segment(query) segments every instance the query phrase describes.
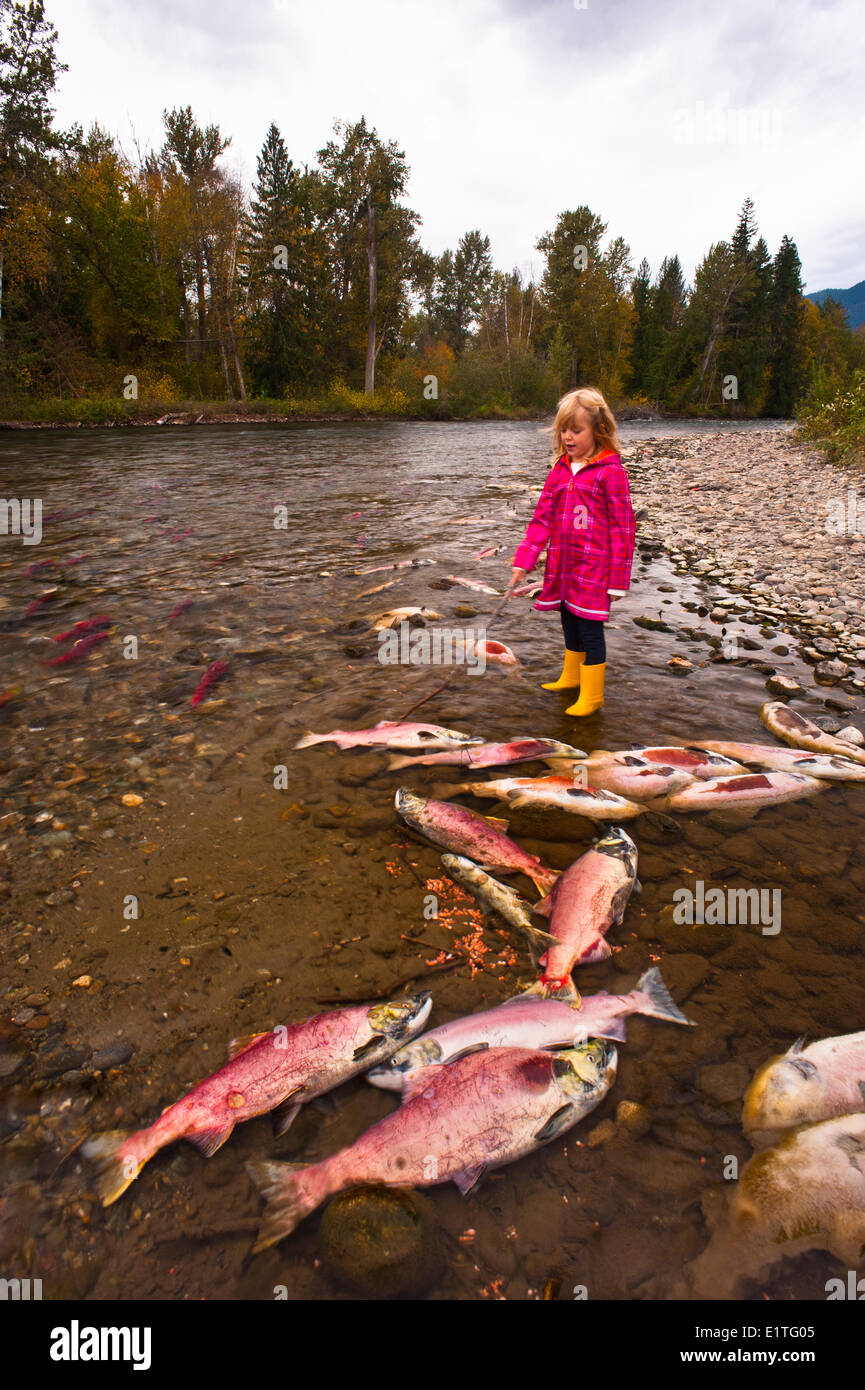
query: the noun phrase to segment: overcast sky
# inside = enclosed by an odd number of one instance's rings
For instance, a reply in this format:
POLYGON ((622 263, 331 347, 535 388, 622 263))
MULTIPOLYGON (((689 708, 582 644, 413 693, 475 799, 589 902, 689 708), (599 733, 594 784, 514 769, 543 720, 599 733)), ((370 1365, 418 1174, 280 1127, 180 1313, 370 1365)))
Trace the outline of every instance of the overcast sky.
POLYGON ((678 251, 688 278, 711 243, 731 235, 744 195, 754 198, 759 228, 773 255, 784 232, 798 243, 807 290, 848 286, 865 278, 863 197, 865 29, 861 0, 472 0, 46 0, 46 12, 60 33, 59 54, 70 70, 60 77, 55 106, 59 125, 100 121, 131 154, 134 134, 144 148, 161 145, 163 108, 191 104, 200 123, 214 122, 233 140, 224 160, 250 184, 267 125, 275 120, 295 161, 313 163, 336 118, 366 121, 404 150, 412 174, 407 201, 422 217, 421 237, 426 249, 438 254, 474 226, 489 235, 496 267, 541 271, 544 261, 533 245, 563 211, 585 203, 630 244, 634 266, 645 255, 655 273, 663 256, 678 251))

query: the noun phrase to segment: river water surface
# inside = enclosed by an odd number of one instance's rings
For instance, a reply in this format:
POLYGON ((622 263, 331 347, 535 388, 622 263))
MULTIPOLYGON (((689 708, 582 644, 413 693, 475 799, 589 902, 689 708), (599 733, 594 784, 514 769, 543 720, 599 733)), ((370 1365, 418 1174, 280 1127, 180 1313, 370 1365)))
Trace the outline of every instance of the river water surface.
MULTIPOLYGON (((461 779, 457 768, 388 772, 386 754, 293 748, 303 731, 361 727, 399 716, 444 680, 443 668, 382 665, 372 621, 386 609, 424 605, 450 626, 478 628, 499 599, 448 581, 453 574, 502 589, 544 476, 548 443, 533 424, 356 424, 11 434, 0 439, 0 495, 41 498, 46 519, 40 546, 0 535, 0 711, 2 1011, 0 1031, 0 1170, 3 1180, 0 1274, 42 1278, 45 1298, 271 1298, 277 1284, 299 1299, 349 1296, 321 1262, 317 1214, 277 1249, 247 1260, 261 1205, 242 1163, 273 1155, 301 1162, 326 1156, 393 1109, 393 1098, 359 1080, 303 1111, 287 1135, 274 1141, 266 1118, 241 1127, 209 1162, 183 1143, 159 1153, 121 1200, 103 1212, 75 1145, 93 1130, 141 1127, 224 1059, 227 1041, 345 1000, 379 996, 412 975, 434 994, 434 1023, 500 1002, 533 976, 523 944, 448 883, 436 850, 404 832, 392 806, 400 782, 420 791, 461 779), (108 638, 74 663, 54 665, 56 635, 98 614, 111 619, 108 638), (220 659, 228 672, 196 708, 189 701, 205 670, 220 659), (435 562, 388 572, 358 573, 402 560, 435 562), (439 918, 424 917, 427 893, 439 894, 439 918), (470 558, 491 544, 504 547, 494 558, 470 558)), ((631 1019, 614 1090, 579 1128, 488 1180, 467 1202, 450 1186, 427 1192, 449 1256, 430 1297, 535 1299, 550 1279, 599 1299, 660 1296, 707 1243, 703 1194, 723 1187, 726 1160, 750 1155, 740 1127, 741 1093, 755 1067, 804 1033, 811 1038, 862 1029, 865 1010, 862 910, 865 795, 840 786, 815 799, 765 810, 749 823, 689 817, 631 822, 643 888, 610 936, 613 960, 580 971, 580 989, 625 991, 654 963, 696 1028, 631 1019), (782 890, 782 927, 677 925, 674 891, 708 885, 782 890), (615 1121, 622 1100, 641 1106, 634 1131, 615 1121)), ((746 661, 715 661, 702 583, 678 574, 641 529, 631 590, 608 623, 608 702, 591 720, 568 719, 565 698, 539 689, 560 670, 559 620, 514 600, 488 634, 511 645, 521 665, 461 675, 417 716, 496 740, 547 735, 589 749, 717 738, 769 741, 757 719, 767 689, 756 660, 801 672, 795 642, 744 621, 731 626, 750 641, 746 661), (634 618, 660 615, 672 631, 646 631, 634 618), (694 669, 678 678, 667 663, 685 655, 694 669)), ((510 833, 554 868, 565 868, 594 838, 581 818, 514 813, 510 833)), ((743 1296, 820 1298, 836 1262, 817 1252, 784 1262, 743 1296)), ((624 444, 720 427, 634 421, 621 429, 624 444)), ((465 801, 476 809, 502 814, 494 802, 465 801)))

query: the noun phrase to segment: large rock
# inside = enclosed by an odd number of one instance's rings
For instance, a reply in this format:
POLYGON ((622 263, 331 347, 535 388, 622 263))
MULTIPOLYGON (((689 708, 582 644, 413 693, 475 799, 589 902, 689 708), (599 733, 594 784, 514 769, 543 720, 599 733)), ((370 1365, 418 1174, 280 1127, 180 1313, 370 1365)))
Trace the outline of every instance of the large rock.
POLYGON ((336 1197, 327 1207, 321 1223, 321 1256, 323 1264, 334 1279, 368 1298, 414 1297, 426 1292, 440 1275, 443 1265, 443 1247, 432 1203, 413 1190, 376 1185, 349 1189, 336 1197))

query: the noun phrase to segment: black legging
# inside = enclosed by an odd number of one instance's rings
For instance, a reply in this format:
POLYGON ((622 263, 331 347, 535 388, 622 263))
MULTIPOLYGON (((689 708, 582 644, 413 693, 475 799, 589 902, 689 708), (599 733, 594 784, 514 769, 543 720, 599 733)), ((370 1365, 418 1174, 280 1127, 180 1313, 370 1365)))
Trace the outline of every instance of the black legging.
POLYGON ((562 626, 567 650, 586 653, 586 665, 604 664, 606 660, 606 649, 603 621, 589 619, 576 615, 562 603, 560 607, 562 626))

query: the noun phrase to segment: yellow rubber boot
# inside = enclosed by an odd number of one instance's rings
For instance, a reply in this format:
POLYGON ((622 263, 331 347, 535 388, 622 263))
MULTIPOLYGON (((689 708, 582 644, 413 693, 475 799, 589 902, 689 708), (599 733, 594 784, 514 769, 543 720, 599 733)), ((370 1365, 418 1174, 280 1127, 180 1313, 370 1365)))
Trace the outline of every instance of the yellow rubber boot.
POLYGON ((585 659, 586 654, 582 652, 576 652, 565 649, 563 669, 557 681, 542 684, 542 688, 549 690, 572 689, 580 686, 580 668, 585 659))
POLYGON ((567 708, 566 713, 573 716, 586 716, 601 708, 604 702, 604 683, 606 663, 591 665, 583 665, 581 674, 580 695, 578 701, 573 705, 567 708))

